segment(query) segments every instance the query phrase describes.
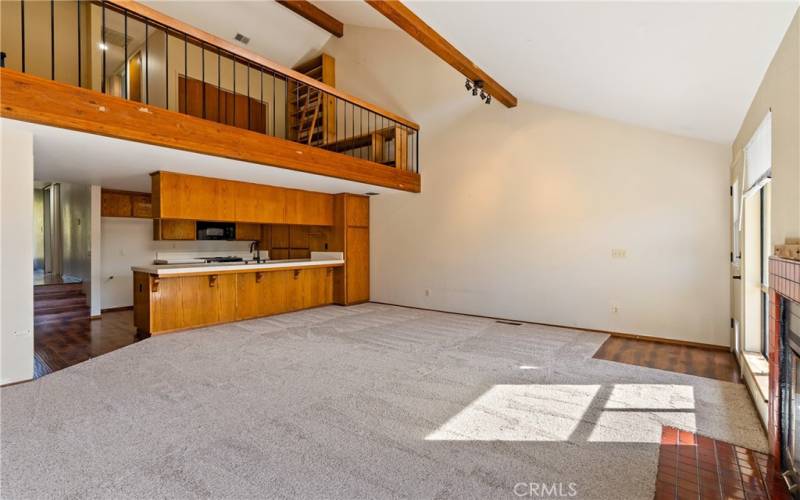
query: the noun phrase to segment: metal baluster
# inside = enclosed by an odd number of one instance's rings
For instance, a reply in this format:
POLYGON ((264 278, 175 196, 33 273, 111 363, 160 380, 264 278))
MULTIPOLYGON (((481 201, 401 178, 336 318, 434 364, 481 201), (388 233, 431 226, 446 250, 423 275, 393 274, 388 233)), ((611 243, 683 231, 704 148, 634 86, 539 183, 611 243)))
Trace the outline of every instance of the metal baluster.
POLYGON ((105 36, 106 30, 106 19, 105 0, 102 3, 102 42, 103 46, 102 55, 102 68, 101 89, 102 93, 106 93, 106 56, 107 50, 105 50, 106 44, 105 36))
POLYGON ((218 81, 217 90, 218 94, 217 99, 218 103, 217 116, 217 121, 220 123, 226 123, 222 116, 221 107, 222 96, 221 87, 221 52, 219 48, 217 48, 218 62, 218 81))
POLYGON ((247 64, 247 106, 248 128, 248 130, 251 130, 251 117, 250 94, 250 63, 248 59, 247 64))
MULTIPOLYGON (((264 105, 263 100, 263 90, 264 82, 263 67, 259 66, 260 77, 259 81, 260 87, 260 103, 261 107, 260 110, 263 116, 264 105)), ((264 115, 265 127, 264 133, 266 134, 266 130, 269 117, 264 115)))
POLYGON ((273 70, 272 75, 272 102, 270 108, 271 108, 273 125, 271 131, 271 135, 276 136, 276 87, 275 89, 276 83, 275 74, 273 70))
POLYGON ((189 115, 188 106, 188 39, 186 33, 184 33, 184 113, 189 115))
POLYGON ((169 110, 169 84, 168 86, 169 78, 169 29, 165 26, 165 68, 164 72, 165 78, 165 108, 169 110))
POLYGON ((128 19, 126 10, 123 11, 124 19, 124 35, 125 39, 124 48, 124 56, 123 65, 124 71, 123 86, 125 93, 125 99, 129 99, 128 78, 128 19))
POLYGON ((204 49, 205 43, 201 40, 201 68, 202 76, 201 74, 202 94, 202 118, 206 120, 206 96, 205 73, 205 62, 204 49))
POLYGON ((128 22, 127 11, 123 9, 124 21, 124 35, 125 39, 124 48, 124 56, 123 65, 124 71, 123 86, 125 93, 125 99, 129 99, 128 80, 128 22))
POLYGON ((55 33, 54 10, 55 0, 50 0, 50 23, 51 55, 51 80, 55 80, 55 33))
POLYGON ((145 104, 149 104, 149 35, 148 33, 149 29, 149 25, 146 18, 145 20, 145 104))
POLYGON ((284 129, 284 139, 288 139, 288 130, 289 126, 288 121, 289 123, 288 116, 288 77, 285 77, 284 80, 285 102, 284 129))
POLYGON ((237 56, 233 55, 233 112, 232 125, 236 127, 236 57, 237 56))
POLYGON ((80 8, 81 10, 81 5, 80 1, 76 1, 77 11, 77 54, 78 76, 77 74, 79 88, 82 87, 82 81, 81 58, 81 15, 80 8))
POLYGON ((25 42, 25 0, 20 0, 21 16, 21 54, 22 58, 21 65, 23 74, 26 70, 26 65, 25 42))

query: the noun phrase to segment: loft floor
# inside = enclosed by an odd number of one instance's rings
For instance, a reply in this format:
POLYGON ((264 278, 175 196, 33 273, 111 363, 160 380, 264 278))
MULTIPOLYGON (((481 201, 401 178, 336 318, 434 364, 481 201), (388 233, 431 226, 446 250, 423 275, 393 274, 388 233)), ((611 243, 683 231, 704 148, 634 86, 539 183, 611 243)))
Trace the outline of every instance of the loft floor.
POLYGON ((28 383, 2 388, 4 428, 15 432, 0 434, 5 493, 11 497, 24 493, 30 496, 196 497, 313 496, 337 498, 402 496, 421 497, 510 497, 517 482, 574 482, 580 498, 654 498, 663 426, 671 426, 762 452, 767 443, 744 385, 592 358, 608 336, 533 325, 509 326, 487 319, 371 304, 345 308, 334 306, 150 338, 28 383))

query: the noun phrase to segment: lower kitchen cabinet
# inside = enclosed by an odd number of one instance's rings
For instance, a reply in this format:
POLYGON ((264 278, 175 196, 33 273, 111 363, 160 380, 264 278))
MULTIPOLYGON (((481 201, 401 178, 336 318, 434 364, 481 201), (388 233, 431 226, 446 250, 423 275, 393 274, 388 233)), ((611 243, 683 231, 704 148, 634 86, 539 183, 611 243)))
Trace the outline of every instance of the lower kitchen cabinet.
POLYGON ((334 267, 281 270, 250 271, 238 273, 164 277, 159 277, 138 272, 134 273, 134 321, 139 330, 153 334, 289 312, 333 303, 333 283, 334 267))

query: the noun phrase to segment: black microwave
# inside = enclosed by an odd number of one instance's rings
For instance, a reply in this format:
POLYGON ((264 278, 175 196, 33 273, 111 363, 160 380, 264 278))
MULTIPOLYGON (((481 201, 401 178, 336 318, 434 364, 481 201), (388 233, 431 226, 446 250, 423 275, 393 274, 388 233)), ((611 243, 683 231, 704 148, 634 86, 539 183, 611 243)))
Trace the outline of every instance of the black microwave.
POLYGON ((236 240, 235 227, 235 223, 208 222, 204 221, 197 221, 196 226, 197 233, 196 240, 236 240))

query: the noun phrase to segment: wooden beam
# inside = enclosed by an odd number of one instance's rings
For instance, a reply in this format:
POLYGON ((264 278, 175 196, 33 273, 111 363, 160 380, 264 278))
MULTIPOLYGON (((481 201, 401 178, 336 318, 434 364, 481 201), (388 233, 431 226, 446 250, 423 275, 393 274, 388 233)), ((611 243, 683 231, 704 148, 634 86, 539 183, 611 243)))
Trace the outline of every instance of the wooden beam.
POLYGON ((340 39, 344 33, 344 28, 343 23, 319 8, 307 0, 275 0, 280 4, 321 28, 327 31, 340 39))
POLYGON ((370 5, 454 68, 471 80, 483 80, 485 89, 494 98, 510 108, 517 106, 517 98, 481 69, 398 0, 364 0, 370 5))
POLYGON ((416 130, 420 128, 418 124, 410 120, 325 84, 315 79, 270 60, 240 46, 192 26, 162 13, 157 10, 133 0, 105 0, 106 8, 114 8, 123 9, 188 35, 190 43, 203 42, 245 59, 310 86, 383 116, 416 130))
POLYGON ((0 117, 35 123, 176 149, 343 179, 412 192, 420 192, 420 176, 416 173, 404 171, 361 159, 239 128, 135 102, 0 67, 0 117))

